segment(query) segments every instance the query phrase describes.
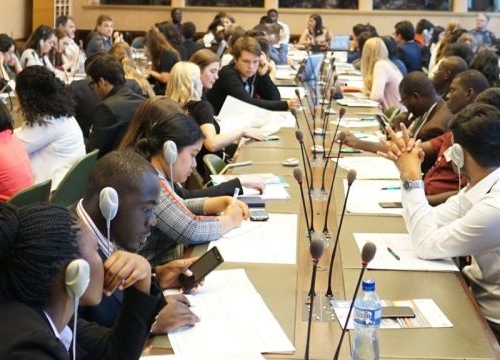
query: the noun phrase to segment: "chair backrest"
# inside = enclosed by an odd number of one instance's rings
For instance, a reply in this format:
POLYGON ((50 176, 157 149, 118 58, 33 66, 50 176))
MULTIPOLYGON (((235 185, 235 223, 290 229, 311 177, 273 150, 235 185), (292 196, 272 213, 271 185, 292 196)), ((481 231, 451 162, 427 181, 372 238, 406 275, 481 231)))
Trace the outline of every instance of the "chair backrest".
POLYGON ((8 202, 15 206, 19 207, 27 205, 44 203, 49 202, 50 192, 52 181, 51 179, 42 182, 34 185, 25 189, 18 191, 15 195, 11 196, 8 202))
POLYGON ((50 199, 51 203, 67 207, 72 205, 82 197, 86 186, 91 168, 97 159, 99 150, 97 149, 87 154, 74 164, 68 171, 60 183, 57 189, 53 193, 50 199))
POLYGON ((203 161, 207 169, 211 175, 215 175, 220 174, 227 164, 218 155, 212 154, 207 154, 203 156, 203 161))

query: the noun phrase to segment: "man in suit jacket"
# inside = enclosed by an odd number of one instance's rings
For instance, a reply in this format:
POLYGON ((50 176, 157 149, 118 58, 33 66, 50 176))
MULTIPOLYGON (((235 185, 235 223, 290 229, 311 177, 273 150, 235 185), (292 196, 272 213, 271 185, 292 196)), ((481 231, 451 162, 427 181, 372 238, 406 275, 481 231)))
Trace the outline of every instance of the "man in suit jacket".
MULTIPOLYGON (((150 163, 130 149, 121 151, 113 151, 98 160, 91 171, 84 196, 76 205, 76 215, 93 230, 98 240, 99 253, 104 262, 117 248, 136 253, 141 243, 146 241, 156 220, 152 207, 158 202, 160 190, 157 173, 150 163), (103 189, 109 187, 114 188, 118 196, 116 216, 110 221, 109 236, 108 242, 108 226, 105 214, 102 210, 103 204, 101 193, 103 189)), ((156 321, 151 329, 152 333, 164 333, 171 329, 182 326, 193 325, 198 321, 197 317, 189 308, 189 302, 185 296, 181 295, 167 297, 167 304, 159 313, 156 321)), ((123 292, 116 291, 110 296, 104 297, 98 306, 88 307, 80 307, 80 315, 88 321, 94 321, 103 326, 112 327, 115 323, 123 303, 123 292)), ((154 267, 153 272, 162 288, 178 286, 177 277, 180 272, 192 274, 186 269, 196 258, 173 261, 164 265, 154 267)))
POLYGON ((95 59, 91 61, 87 68, 87 75, 91 80, 89 85, 102 100, 95 109, 92 127, 87 145, 87 151, 89 152, 95 149, 99 149, 99 157, 104 155, 117 147, 126 131, 131 120, 134 116, 137 109, 145 99, 145 98, 133 92, 130 88, 125 85, 124 71, 122 66, 118 60, 110 55, 98 55, 95 59))
POLYGON ((422 63, 421 50, 419 44, 414 40, 415 32, 413 25, 408 21, 400 21, 395 26, 395 31, 394 38, 396 42, 398 47, 397 52, 397 57, 403 61, 406 66, 408 73, 415 71, 422 71, 422 63))

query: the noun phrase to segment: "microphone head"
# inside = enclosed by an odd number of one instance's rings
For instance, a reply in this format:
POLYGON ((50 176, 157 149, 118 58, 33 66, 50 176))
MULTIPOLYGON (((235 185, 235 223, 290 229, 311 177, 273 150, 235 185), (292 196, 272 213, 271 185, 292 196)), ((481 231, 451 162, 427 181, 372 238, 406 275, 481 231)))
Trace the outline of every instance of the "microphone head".
POLYGON ((321 257, 323 253, 324 249, 324 242, 320 239, 313 239, 310 244, 310 252, 311 256, 314 261, 318 261, 321 257))
POLYGON ((296 130, 295 132, 295 136, 299 143, 303 143, 303 138, 304 136, 302 131, 300 130, 296 130))
POLYGON ((298 88, 296 88, 295 91, 295 93, 298 99, 299 98, 300 100, 300 92, 298 88))
POLYGON ((344 132, 340 132, 338 138, 339 141, 342 145, 345 142, 346 138, 346 133, 344 132))
POLYGON ((348 186, 351 186, 355 179, 356 179, 356 174, 357 176, 356 170, 352 169, 350 169, 347 174, 347 178, 348 186))
POLYGON ((366 266, 374 257, 376 253, 376 246, 373 242, 368 242, 364 244, 364 245, 361 252, 362 265, 366 266))
POLYGON ((297 119, 297 110, 295 108, 291 108, 290 111, 295 118, 297 119))
POLYGON ((303 177, 302 172, 300 168, 296 167, 293 171, 293 175, 296 180, 299 184, 302 184, 303 180, 303 177))
POLYGON ((341 118, 345 115, 346 111, 345 107, 341 107, 339 110, 339 118, 341 118))

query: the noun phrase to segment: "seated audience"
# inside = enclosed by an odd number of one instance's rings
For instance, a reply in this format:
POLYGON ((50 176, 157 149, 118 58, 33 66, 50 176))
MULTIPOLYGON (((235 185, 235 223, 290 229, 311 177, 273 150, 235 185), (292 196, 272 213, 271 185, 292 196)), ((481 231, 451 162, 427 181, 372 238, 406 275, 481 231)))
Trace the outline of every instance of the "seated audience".
POLYGON ((119 42, 123 41, 122 35, 118 32, 114 32, 114 24, 113 20, 110 16, 106 15, 100 15, 97 19, 95 29, 88 35, 86 43, 86 56, 89 57, 95 54, 105 53, 112 47, 113 43, 119 42))
POLYGON ((180 60, 187 60, 186 55, 186 51, 184 47, 182 38, 181 34, 173 24, 169 22, 162 22, 154 25, 158 31, 164 35, 169 44, 176 50, 180 60))
POLYGON ((181 34, 184 40, 183 44, 185 51, 185 60, 189 59, 195 52, 199 50, 204 48, 203 44, 202 44, 193 40, 196 33, 196 27, 194 23, 189 21, 182 24, 181 29, 181 34))
POLYGON ((290 31, 289 26, 285 23, 279 20, 279 15, 277 10, 275 9, 269 9, 267 12, 267 16, 276 24, 280 26, 279 37, 279 44, 284 44, 288 46, 288 45, 290 41, 290 31))
POLYGON ((168 41, 163 34, 156 30, 152 29, 146 33, 145 46, 146 52, 152 63, 152 69, 145 71, 145 76, 148 77, 153 86, 154 90, 156 94, 164 95, 165 89, 168 82, 170 70, 176 62, 180 61, 180 57, 178 52, 168 41))
POLYGON ((474 57, 471 61, 469 65, 470 69, 474 69, 479 71, 484 74, 490 83, 490 87, 499 87, 500 85, 498 60, 498 56, 493 52, 489 50, 480 50, 474 57))
POLYGON ((391 62, 396 66, 403 76, 403 77, 407 75, 408 71, 407 72, 406 65, 396 56, 397 50, 397 46, 395 41, 393 37, 389 36, 382 36, 381 38, 385 45, 388 51, 388 57, 391 62))
POLYGON ((449 86, 456 75, 468 69, 467 63, 461 58, 457 56, 449 56, 442 59, 437 67, 437 69, 432 79, 432 83, 433 83, 437 93, 441 96, 445 98, 449 90, 449 86))
POLYGON ((0 77, 7 81, 14 79, 17 74, 22 71, 22 67, 18 58, 16 54, 15 44, 13 39, 6 34, 0 34, 0 77))
POLYGON ((474 29, 470 30, 470 32, 474 37, 476 42, 479 47, 483 47, 493 51, 497 51, 496 37, 494 33, 487 29, 490 20, 489 16, 485 13, 479 13, 476 18, 475 27, 474 29))
POLYGON ((12 118, 7 108, 4 103, 0 101, 0 202, 8 200, 13 195, 19 191, 33 185, 34 183, 34 177, 29 158, 25 148, 13 133, 13 123, 12 118))
POLYGON ((117 147, 126 131, 131 120, 134 116, 137 109, 145 98, 133 92, 125 83, 124 70, 120 63, 113 56, 104 54, 97 56, 91 61, 86 70, 88 76, 92 81, 88 84, 101 99, 101 101, 95 109, 92 126, 87 144, 87 151, 91 151, 95 149, 99 149, 99 157, 104 155, 117 147))
POLYGON ((433 208, 427 202, 421 180, 420 158, 422 150, 418 141, 413 148, 408 142, 410 138, 405 132, 399 141, 393 131, 391 135, 394 141, 386 156, 394 161, 400 172, 404 187, 409 190, 402 190, 403 215, 413 246, 413 250, 418 257, 429 260, 463 256, 471 256, 472 262, 461 270, 467 279, 478 306, 499 341, 500 339, 500 320, 498 308, 500 303, 500 273, 496 270, 500 257, 499 223, 500 211, 500 111, 493 106, 481 104, 473 104, 458 113, 451 125, 454 143, 450 154, 453 162, 458 171, 467 178, 468 185, 445 203, 433 208))
MULTIPOLYGON (((0 328, 0 358, 5 359, 67 359, 78 358, 101 359, 138 359, 159 308, 165 303, 162 292, 151 284, 151 267, 143 257, 122 251, 115 252, 103 264, 97 252, 97 239, 91 229, 78 220, 65 208, 52 205, 35 205, 18 209, 8 204, 0 204, 0 316, 5 325, 0 328), (103 294, 109 295, 118 289, 123 290, 123 306, 118 320, 112 328, 107 329, 81 319, 74 320, 76 296, 81 304, 92 305, 100 302, 103 294), (89 267, 88 285, 84 285, 82 295, 73 283, 66 280, 75 278, 67 268, 80 269, 75 260, 89 267)), ((77 282, 85 284, 85 271, 79 271, 77 282)))
POLYGON ((279 91, 269 76, 269 65, 262 53, 261 48, 257 40, 251 37, 245 36, 237 40, 234 45, 233 52, 234 59, 232 63, 224 67, 220 70, 218 79, 207 93, 207 97, 214 108, 215 113, 219 113, 228 94, 245 102, 270 110, 287 110, 291 108, 298 108, 299 104, 298 99, 290 99, 286 101, 282 101, 279 91))
POLYGON ((69 80, 69 76, 71 72, 71 68, 76 64, 72 63, 65 63, 63 56, 66 50, 66 47, 69 43, 70 38, 66 34, 62 29, 56 28, 54 31, 57 40, 50 52, 49 55, 50 58, 53 59, 53 64, 56 69, 61 71, 68 72, 68 82, 69 80))
MULTIPOLYGON (((166 96, 179 104, 196 122, 200 128, 203 134, 203 146, 201 150, 197 155, 197 168, 198 172, 203 178, 204 182, 208 182, 210 178, 204 167, 203 156, 209 153, 216 153, 220 158, 224 159, 224 149, 228 147, 231 148, 229 152, 232 157, 240 138, 245 137, 257 140, 265 140, 265 133, 259 129, 248 127, 236 129, 232 131, 222 134, 220 132, 220 127, 214 117, 213 108, 209 102, 201 98, 203 86, 200 76, 200 69, 198 65, 191 62, 179 62, 172 68, 170 80, 166 90, 166 96)), ((216 54, 212 60, 217 61, 216 54)))
POLYGON ((52 190, 56 189, 59 183, 72 165, 85 155, 85 146, 82 132, 75 118, 68 94, 63 83, 51 72, 42 66, 35 65, 25 68, 17 77, 16 90, 24 120, 22 126, 15 129, 15 133, 28 153, 35 178, 35 184, 50 179, 52 180, 52 190))
POLYGON ((395 26, 394 38, 398 48, 397 57, 402 60, 406 67, 408 72, 417 71, 421 71, 423 66, 420 46, 414 39, 415 33, 413 25, 408 21, 399 21, 395 26))
POLYGON ((329 48, 332 37, 331 33, 327 27, 323 26, 323 22, 321 16, 318 14, 312 14, 308 20, 307 27, 302 33, 298 41, 298 45, 304 45, 312 48, 317 51, 321 49, 325 49, 329 48))
POLYGON ((364 86, 364 92, 372 100, 379 102, 382 107, 383 111, 393 108, 397 108, 400 106, 399 85, 403 77, 401 73, 395 65, 389 60, 388 51, 382 39, 378 37, 374 37, 367 40, 364 45, 361 60, 361 69, 364 86))
MULTIPOLYGON (((75 210, 78 218, 92 230, 98 255, 105 264, 114 258, 117 253, 121 253, 134 259, 138 257, 135 252, 146 240, 155 222, 155 215, 152 208, 158 201, 160 188, 155 171, 148 162, 132 151, 113 151, 97 161, 91 171, 83 198, 76 205, 75 210), (109 242, 107 221, 101 209, 101 194, 104 188, 113 188, 118 196, 118 211, 109 226, 109 242)), ((195 324, 198 319, 189 309, 189 302, 184 295, 166 296, 166 307, 163 300, 157 308, 156 320, 151 327, 152 334, 163 334, 173 328, 195 324)), ((80 315, 89 321, 94 321, 102 326, 113 327, 120 322, 119 314, 125 307, 125 292, 118 288, 115 292, 107 294, 100 303, 90 306, 80 307, 80 315)), ((160 288, 179 287, 177 277, 181 271, 188 275, 192 274, 187 268, 197 258, 189 258, 155 267, 152 272, 156 275, 156 279, 160 288)))
POLYGON ((77 63, 80 61, 84 61, 80 57, 80 53, 84 49, 80 49, 80 45, 75 42, 75 33, 76 31, 75 20, 73 17, 66 15, 61 15, 56 18, 55 28, 63 31, 67 35, 68 39, 64 52, 62 55, 62 59, 66 69, 71 69, 72 72, 78 72, 80 68, 84 67, 82 63, 77 63))

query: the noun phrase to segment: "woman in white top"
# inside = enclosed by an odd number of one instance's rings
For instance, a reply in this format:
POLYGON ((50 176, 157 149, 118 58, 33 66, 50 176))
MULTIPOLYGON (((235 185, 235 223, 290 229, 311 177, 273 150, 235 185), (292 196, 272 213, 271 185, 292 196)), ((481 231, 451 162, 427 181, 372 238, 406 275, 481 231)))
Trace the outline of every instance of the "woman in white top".
POLYGON ((332 36, 328 28, 324 27, 321 16, 318 14, 312 14, 309 18, 306 29, 304 30, 299 39, 298 44, 313 47, 313 51, 316 50, 321 50, 325 49, 329 47, 332 36), (314 49, 315 46, 318 49, 314 49))
POLYGON ((63 83, 56 78, 54 74, 42 66, 35 65, 26 68, 17 76, 16 91, 24 118, 23 126, 14 130, 16 135, 27 150, 35 177, 35 184, 52 178, 52 190, 56 189, 60 181, 71 166, 85 154, 85 146, 82 132, 76 120, 73 116, 73 110, 70 99, 63 83))
POLYGON ((56 69, 53 62, 50 58, 51 51, 57 43, 57 38, 53 30, 49 27, 45 25, 40 25, 30 36, 27 41, 25 50, 23 52, 20 59, 21 65, 24 68, 35 65, 43 66, 55 73, 58 78, 63 81, 67 81, 66 72, 56 69))
POLYGON ((388 58, 388 51, 382 39, 375 37, 367 40, 364 45, 361 58, 361 69, 364 85, 364 92, 372 100, 378 101, 381 105, 384 111, 392 107, 401 107, 399 89, 399 85, 403 78, 402 74, 399 70, 388 58))

